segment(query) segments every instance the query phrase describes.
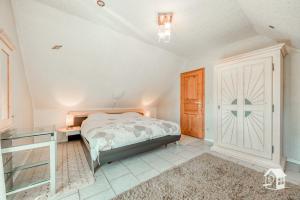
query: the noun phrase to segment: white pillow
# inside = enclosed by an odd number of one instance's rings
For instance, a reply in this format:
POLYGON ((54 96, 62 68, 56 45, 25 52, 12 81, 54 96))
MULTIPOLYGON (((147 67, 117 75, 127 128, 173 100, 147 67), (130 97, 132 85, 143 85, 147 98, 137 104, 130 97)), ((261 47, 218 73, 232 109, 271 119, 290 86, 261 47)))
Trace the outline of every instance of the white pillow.
POLYGON ((91 120, 97 119, 95 120, 105 119, 109 118, 109 114, 101 112, 97 113, 95 113, 88 115, 88 119, 91 120))
POLYGON ((135 112, 128 112, 120 114, 125 117, 139 117, 143 116, 139 113, 135 112))
POLYGON ((115 119, 130 118, 141 117, 142 115, 138 113, 134 112, 128 112, 120 114, 110 114, 102 112, 98 112, 100 113, 95 113, 91 114, 88 116, 88 120, 100 120, 115 119))

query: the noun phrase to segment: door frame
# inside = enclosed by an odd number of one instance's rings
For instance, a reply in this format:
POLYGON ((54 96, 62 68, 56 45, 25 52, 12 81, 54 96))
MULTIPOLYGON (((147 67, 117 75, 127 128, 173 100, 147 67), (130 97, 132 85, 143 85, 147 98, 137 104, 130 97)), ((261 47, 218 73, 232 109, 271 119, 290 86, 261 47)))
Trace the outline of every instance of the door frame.
POLYGON ((181 128, 182 121, 182 117, 181 117, 183 112, 182 99, 182 89, 181 85, 182 85, 181 79, 182 75, 192 72, 201 71, 203 71, 203 83, 202 81, 203 87, 203 139, 202 137, 203 141, 205 139, 206 131, 206 92, 205 88, 206 76, 206 70, 205 66, 200 66, 199 68, 187 71, 180 73, 180 126, 181 128))

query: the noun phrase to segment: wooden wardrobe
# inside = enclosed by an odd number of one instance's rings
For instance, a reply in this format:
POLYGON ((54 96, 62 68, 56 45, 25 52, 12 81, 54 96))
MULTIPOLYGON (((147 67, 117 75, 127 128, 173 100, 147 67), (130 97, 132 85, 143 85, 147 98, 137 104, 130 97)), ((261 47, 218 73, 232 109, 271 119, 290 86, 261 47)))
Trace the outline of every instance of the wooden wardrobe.
POLYGON ((275 46, 258 50, 223 60, 223 62, 215 67, 215 89, 214 106, 215 104, 214 131, 216 134, 213 150, 223 154, 243 160, 265 168, 279 168, 283 166, 284 160, 282 152, 282 134, 283 94, 283 58, 286 53, 283 43, 275 46))

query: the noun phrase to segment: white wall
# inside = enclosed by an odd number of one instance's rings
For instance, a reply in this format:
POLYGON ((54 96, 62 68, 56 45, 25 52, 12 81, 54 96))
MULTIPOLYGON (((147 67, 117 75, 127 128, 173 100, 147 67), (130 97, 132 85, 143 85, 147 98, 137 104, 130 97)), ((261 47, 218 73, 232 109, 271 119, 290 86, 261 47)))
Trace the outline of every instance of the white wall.
POLYGON ((173 86, 159 99, 158 110, 157 109, 158 114, 158 118, 165 119, 178 123, 180 123, 180 116, 179 118, 180 110, 180 79, 179 72, 173 82, 173 86))
MULTIPOLYGON (((61 108, 59 109, 34 109, 34 126, 37 127, 41 127, 45 126, 54 125, 57 127, 64 127, 65 125, 66 116, 70 109, 66 108, 61 108)), ((155 118, 157 115, 157 110, 156 106, 154 107, 143 107, 145 111, 150 113, 150 116, 155 118)), ((93 108, 87 108, 81 107, 83 108, 77 108, 80 110, 89 110, 89 109, 93 110, 93 108)), ((111 109, 109 108, 105 108, 97 107, 96 109, 104 110, 107 109, 111 109)), ((142 106, 138 107, 131 107, 134 108, 141 108, 142 106)), ((114 108, 117 109, 119 108, 114 108)))
MULTIPOLYGON (((10 0, 0 0, 0 29, 3 29, 5 33, 9 38, 15 47, 16 48, 13 53, 11 63, 13 74, 12 72, 13 80, 13 95, 14 123, 14 127, 20 129, 30 129, 33 125, 33 112, 30 92, 29 91, 22 58, 17 33, 13 12, 11 2, 10 0)), ((26 152, 20 152, 13 155, 13 165, 18 165, 25 162, 29 154, 26 152)), ((33 142, 32 137, 27 139, 18 140, 13 142, 14 145, 29 143, 33 142)))
POLYGON ((14 126, 18 128, 28 128, 32 127, 33 122, 32 115, 32 105, 30 93, 28 87, 24 69, 23 62, 21 55, 15 22, 14 18, 11 4, 10 0, 0 0, 0 29, 3 29, 6 34, 12 42, 15 45, 16 49, 13 53, 12 60, 13 71, 14 107, 14 126))
MULTIPOLYGON (((300 163, 300 125, 299 121, 300 117, 300 81, 299 77, 300 71, 300 50, 290 50, 289 55, 285 57, 284 61, 285 67, 285 80, 284 103, 285 107, 284 120, 284 152, 288 159, 288 160, 300 163)), ((215 138, 215 134, 211 131, 213 126, 212 115, 214 105, 212 104, 213 96, 213 67, 223 58, 261 48, 275 44, 275 42, 267 38, 260 36, 258 36, 234 43, 214 52, 208 52, 208 55, 199 56, 199 58, 191 58, 186 66, 181 71, 189 71, 203 66, 206 68, 205 87, 206 91, 205 95, 206 101, 206 113, 205 120, 206 128, 205 139, 212 140, 215 138)), ((179 79, 180 73, 177 74, 178 80, 160 100, 158 107, 158 117, 160 118, 179 122, 180 116, 180 108, 179 94, 180 96, 179 79)))
POLYGON ((223 58, 255 49, 265 47, 269 45, 274 44, 274 41, 262 36, 256 36, 247 39, 230 44, 221 49, 214 50, 203 55, 196 57, 189 58, 186 63, 181 69, 181 71, 177 73, 176 80, 173 85, 168 92, 163 95, 160 99, 158 105, 158 117, 164 119, 174 121, 179 123, 180 119, 180 73, 182 72, 189 71, 203 67, 205 68, 205 113, 205 140, 214 140, 214 134, 212 131, 213 121, 212 117, 213 107, 213 67, 223 58))
POLYGON ((285 136, 284 134, 285 144, 285 151, 290 161, 298 162, 296 163, 300 164, 300 81, 299 77, 300 73, 300 50, 292 49, 289 48, 289 54, 285 57, 284 62, 285 75, 284 96, 284 117, 285 119, 284 124, 285 136))
POLYGON ((112 108, 114 103, 113 96, 122 96, 115 107, 156 107, 157 100, 172 83, 169 77, 175 77, 183 62, 183 59, 167 51, 112 30, 100 24, 96 24, 76 16, 71 15, 33 0, 19 1, 14 0, 13 4, 16 11, 17 25, 20 31, 20 37, 29 85, 32 96, 34 108, 34 125, 37 126, 54 124, 58 126, 64 125, 66 112, 73 110, 112 108), (52 50, 51 48, 55 43, 64 45, 60 50, 52 50))
POLYGON ((204 64, 196 65, 190 65, 194 67, 184 67, 177 75, 172 87, 159 99, 157 115, 158 115, 158 118, 169 120, 180 124, 180 73, 205 67, 205 107, 206 105, 205 113, 206 111, 205 120, 205 128, 206 132, 205 135, 205 139, 209 140, 213 140, 213 135, 210 130, 212 126, 212 119, 210 114, 212 110, 212 105, 211 107, 212 101, 212 67, 207 66, 212 66, 209 61, 205 62, 200 62, 204 64))

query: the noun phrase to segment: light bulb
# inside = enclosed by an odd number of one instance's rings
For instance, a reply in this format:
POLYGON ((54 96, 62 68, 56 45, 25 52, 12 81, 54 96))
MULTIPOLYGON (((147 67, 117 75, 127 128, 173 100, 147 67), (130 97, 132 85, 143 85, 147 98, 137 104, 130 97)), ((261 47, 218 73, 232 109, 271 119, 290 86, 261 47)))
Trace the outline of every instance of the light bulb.
POLYGON ((164 24, 164 28, 166 29, 170 29, 171 28, 171 24, 172 23, 168 22, 164 24))

